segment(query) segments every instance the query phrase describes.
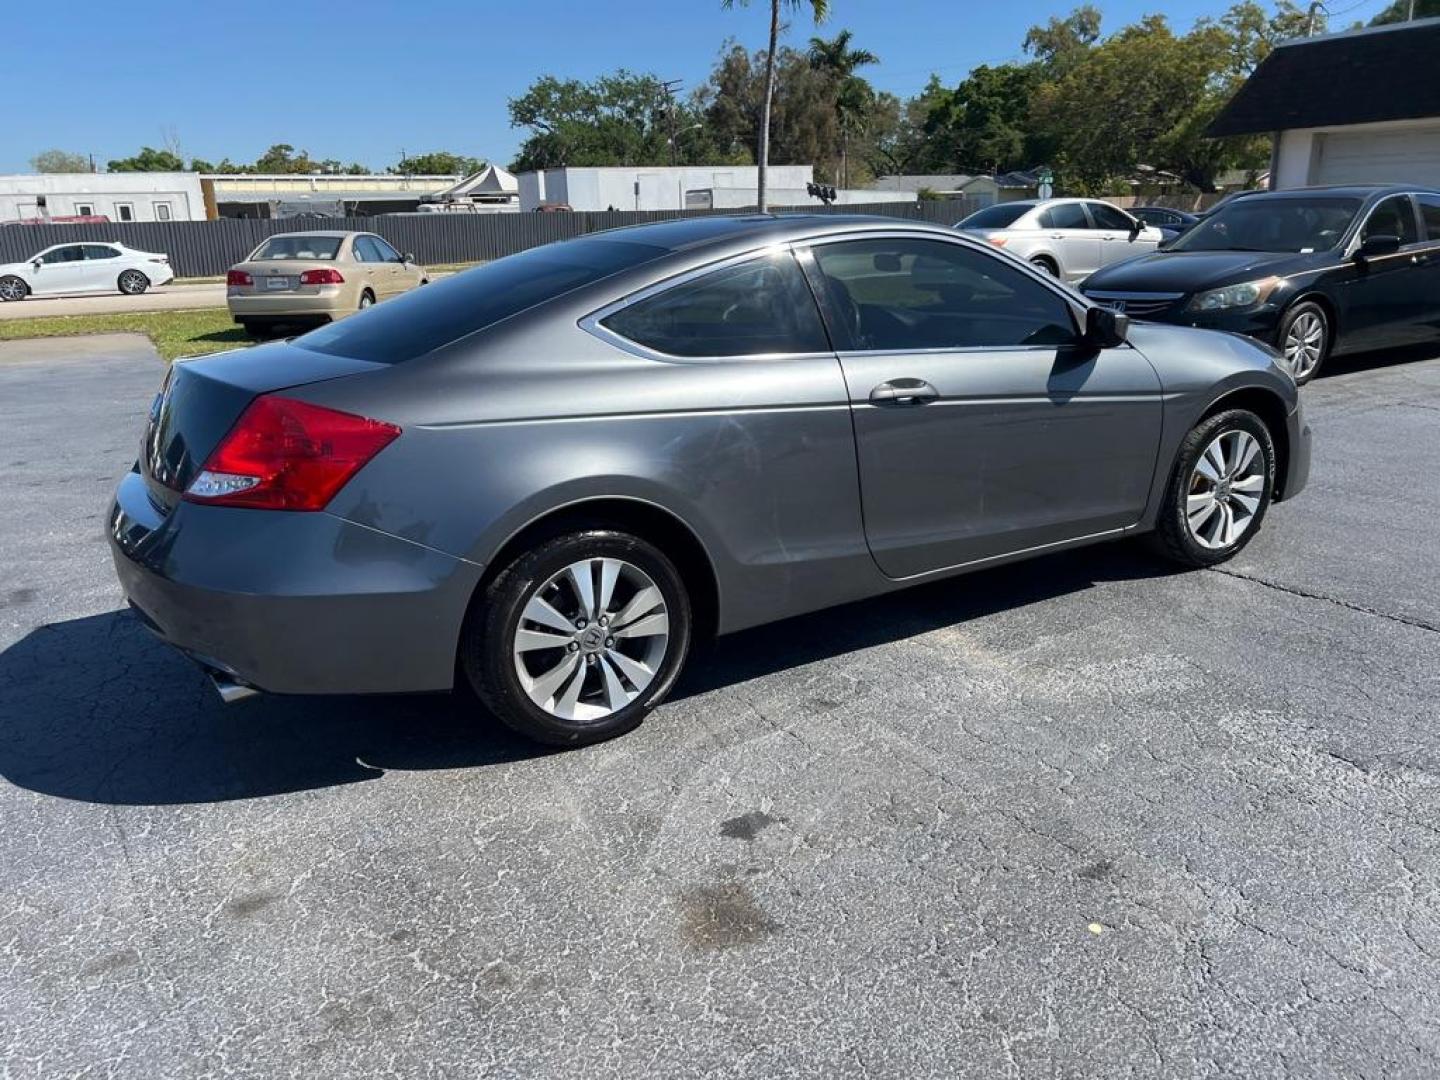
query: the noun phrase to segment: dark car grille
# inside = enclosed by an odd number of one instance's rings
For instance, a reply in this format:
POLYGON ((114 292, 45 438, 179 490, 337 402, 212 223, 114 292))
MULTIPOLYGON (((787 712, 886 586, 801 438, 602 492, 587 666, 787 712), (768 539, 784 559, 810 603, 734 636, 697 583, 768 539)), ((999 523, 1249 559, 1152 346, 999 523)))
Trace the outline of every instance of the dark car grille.
POLYGON ((1162 318, 1176 308, 1184 298, 1184 293, 1156 293, 1085 291, 1085 295, 1099 304, 1115 308, 1134 318, 1145 319, 1162 318))

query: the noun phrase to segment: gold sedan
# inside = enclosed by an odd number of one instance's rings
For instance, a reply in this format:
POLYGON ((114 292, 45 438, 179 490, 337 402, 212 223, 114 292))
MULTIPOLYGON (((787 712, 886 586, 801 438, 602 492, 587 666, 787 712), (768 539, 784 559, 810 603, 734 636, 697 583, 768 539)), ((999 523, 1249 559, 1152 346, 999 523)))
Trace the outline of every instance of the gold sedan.
POLYGON ((271 336, 280 327, 307 328, 341 318, 428 282, 428 275, 409 253, 403 255, 382 238, 372 233, 321 231, 277 234, 266 239, 244 260, 227 273, 227 306, 234 319, 253 337, 271 336))

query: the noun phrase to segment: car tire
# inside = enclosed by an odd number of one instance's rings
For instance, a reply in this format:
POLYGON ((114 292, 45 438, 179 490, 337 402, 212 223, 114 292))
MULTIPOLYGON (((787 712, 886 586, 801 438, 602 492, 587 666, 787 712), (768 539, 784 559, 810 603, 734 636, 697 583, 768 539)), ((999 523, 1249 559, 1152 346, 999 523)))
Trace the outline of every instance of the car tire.
POLYGON ((552 537, 512 560, 481 590, 467 619, 459 656, 463 680, 490 712, 518 734, 549 745, 575 747, 596 743, 634 730, 671 689, 688 655, 692 633, 692 610, 685 584, 673 563, 658 548, 640 537, 605 528, 593 528, 552 537))
POLYGON ((1274 492, 1276 459, 1272 435, 1263 421, 1249 410, 1231 409, 1203 419, 1182 441, 1160 509, 1153 541, 1162 555, 1185 566, 1201 568, 1225 562, 1245 547, 1260 529, 1274 492))
POLYGON ((151 284, 149 278, 142 272, 132 268, 124 271, 118 276, 117 285, 120 292, 125 295, 139 295, 144 293, 151 284))
POLYGON ((1322 306, 1314 301, 1303 300, 1286 311, 1279 324, 1276 341, 1298 386, 1306 384, 1318 374, 1328 355, 1333 341, 1333 332, 1328 314, 1322 306))
POLYGON ((357 310, 363 311, 375 304, 376 300, 375 296, 371 290, 365 289, 361 293, 357 310))
POLYGON ((11 302, 25 299, 30 291, 24 280, 16 276, 8 275, 0 278, 0 302, 11 302))
POLYGON ((1044 256, 1039 256, 1029 260, 1032 264, 1045 273, 1050 276, 1058 279, 1061 275, 1057 264, 1051 258, 1044 256))

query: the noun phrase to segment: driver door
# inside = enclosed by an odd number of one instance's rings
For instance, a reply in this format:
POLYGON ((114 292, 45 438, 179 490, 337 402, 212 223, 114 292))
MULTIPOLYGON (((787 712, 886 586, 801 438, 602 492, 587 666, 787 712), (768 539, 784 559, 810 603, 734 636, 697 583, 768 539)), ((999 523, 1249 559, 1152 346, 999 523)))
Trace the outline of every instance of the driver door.
POLYGON ((1147 360, 1131 346, 1100 350, 1081 345, 1072 304, 1059 289, 1002 256, 959 241, 897 237, 816 242, 802 257, 821 297, 848 387, 856 440, 867 542, 880 569, 891 578, 904 578, 1119 529, 1137 523, 1144 509, 1156 461, 1161 425, 1161 383, 1147 360))

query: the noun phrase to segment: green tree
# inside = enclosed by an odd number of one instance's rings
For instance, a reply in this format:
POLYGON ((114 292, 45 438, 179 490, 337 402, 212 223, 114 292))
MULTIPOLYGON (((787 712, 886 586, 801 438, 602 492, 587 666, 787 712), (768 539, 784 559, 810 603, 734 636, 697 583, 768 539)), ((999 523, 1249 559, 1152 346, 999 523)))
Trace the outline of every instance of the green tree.
POLYGON ((864 130, 875 105, 876 96, 870 84, 855 73, 860 67, 879 64, 879 57, 867 50, 850 48, 853 32, 844 28, 833 38, 828 40, 817 36, 811 38, 807 58, 812 68, 825 74, 834 84, 836 97, 835 108, 840 135, 839 185, 845 187, 850 186, 849 155, 850 140, 855 134, 864 130))
POLYGON ((443 175, 463 174, 470 175, 483 169, 486 163, 483 159, 442 151, 434 151, 422 154, 406 156, 386 171, 395 174, 443 175))
MULTIPOLYGON (((782 4, 787 9, 797 11, 808 8, 815 24, 823 23, 828 15, 829 0, 769 0, 770 11, 768 45, 765 55, 765 77, 759 129, 757 158, 758 170, 757 193, 758 210, 762 213, 767 211, 766 182, 770 145, 770 125, 776 85, 776 61, 782 4)), ((722 7, 727 10, 733 9, 737 0, 722 0, 722 7)), ((749 0, 738 0, 740 6, 748 6, 749 0)))
POLYGON ((672 130, 674 134, 673 158, 680 164, 697 164, 714 158, 711 142, 693 129, 702 119, 694 103, 672 101, 661 81, 653 74, 635 74, 623 69, 589 82, 545 76, 535 81, 522 96, 509 100, 511 126, 530 129, 511 167, 517 171, 564 166, 644 165, 668 163, 672 158, 672 130))
POLYGON ((218 171, 214 164, 204 159, 196 158, 192 158, 187 171, 201 173, 214 173, 218 171))
POLYGON ((141 148, 140 152, 132 157, 108 161, 107 170, 111 172, 176 172, 185 171, 184 161, 172 151, 145 146, 141 148))
POLYGON ((274 144, 258 157, 249 171, 262 174, 306 174, 318 171, 318 164, 311 160, 306 151, 297 152, 291 144, 274 144))
POLYGON ((759 161, 759 137, 762 130, 769 131, 768 158, 778 163, 816 163, 817 177, 825 182, 839 179, 828 171, 828 164, 837 158, 840 141, 834 87, 830 77, 812 67, 806 55, 783 47, 774 65, 775 85, 768 129, 762 129, 761 118, 766 85, 764 52, 752 53, 732 42, 720 59, 707 84, 697 92, 696 102, 703 108, 705 134, 719 160, 750 163, 759 161))
POLYGON ((1063 19, 1052 17, 1046 25, 1031 27, 1023 42, 1023 49, 1043 65, 1047 75, 1052 78, 1063 77, 1088 57, 1091 48, 1100 38, 1101 14, 1095 7, 1087 4, 1076 9, 1063 19))
POLYGON ((38 173, 62 173, 91 172, 91 166, 88 157, 83 154, 73 153, 58 149, 50 149, 39 153, 30 159, 31 168, 38 173))
POLYGON ((1399 23, 1415 19, 1429 18, 1440 16, 1440 0, 1395 0, 1372 19, 1370 25, 1385 25, 1399 23))
POLYGON ((936 86, 931 90, 923 124, 933 162, 943 171, 974 171, 982 169, 994 172, 1023 168, 1048 160, 1054 150, 1053 142, 1031 123, 1030 102, 1044 79, 1044 67, 1037 63, 977 67, 952 91, 936 86))

